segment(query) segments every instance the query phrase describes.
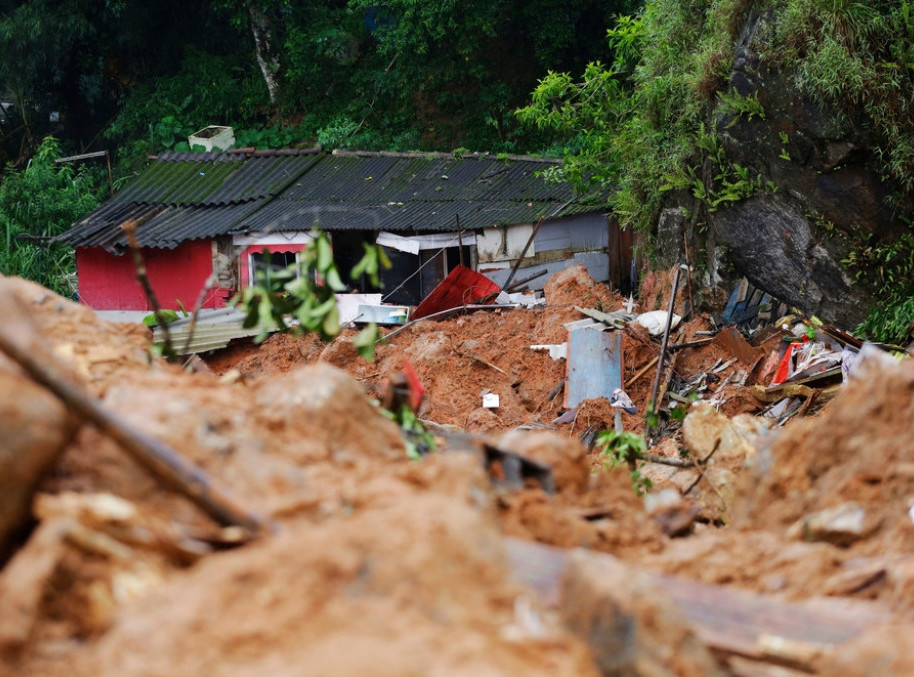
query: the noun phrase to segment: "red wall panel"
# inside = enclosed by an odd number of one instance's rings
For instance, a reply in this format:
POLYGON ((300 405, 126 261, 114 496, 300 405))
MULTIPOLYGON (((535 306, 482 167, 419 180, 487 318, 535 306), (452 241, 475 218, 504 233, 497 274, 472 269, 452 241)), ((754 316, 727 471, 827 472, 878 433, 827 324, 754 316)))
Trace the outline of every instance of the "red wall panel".
MULTIPOLYGON (((136 277, 131 254, 115 256, 100 248, 77 249, 76 254, 80 301, 93 308, 103 310, 152 310, 136 277)), ((172 250, 162 249, 143 249, 149 281, 162 308, 178 309, 178 300, 191 312, 200 292, 212 271, 212 249, 209 241, 188 241, 172 250)), ((223 307, 228 295, 225 290, 214 289, 208 295, 203 307, 223 307)))

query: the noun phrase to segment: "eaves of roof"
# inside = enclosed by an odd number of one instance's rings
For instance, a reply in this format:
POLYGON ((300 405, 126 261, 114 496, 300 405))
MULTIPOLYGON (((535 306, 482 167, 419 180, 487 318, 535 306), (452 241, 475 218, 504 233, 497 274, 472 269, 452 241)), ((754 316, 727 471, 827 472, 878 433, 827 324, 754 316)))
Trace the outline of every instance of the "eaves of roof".
POLYGON ((386 230, 395 232, 446 231, 456 228, 458 216, 461 228, 476 229, 597 210, 601 207, 582 203, 569 185, 548 183, 536 174, 550 162, 528 158, 498 159, 487 156, 456 157, 443 154, 424 155, 381 153, 316 154, 312 151, 241 153, 174 153, 163 155, 119 194, 70 228, 58 240, 75 247, 102 247, 115 252, 127 246, 121 227, 129 218, 138 221, 137 236, 143 246, 172 248, 184 241, 234 233, 306 230, 386 230))

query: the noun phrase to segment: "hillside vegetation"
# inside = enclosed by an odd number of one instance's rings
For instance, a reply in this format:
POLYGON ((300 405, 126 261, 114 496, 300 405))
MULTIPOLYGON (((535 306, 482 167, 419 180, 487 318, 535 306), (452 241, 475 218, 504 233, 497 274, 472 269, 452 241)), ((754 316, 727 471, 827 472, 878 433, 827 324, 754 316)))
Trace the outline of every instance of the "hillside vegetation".
POLYGON ((841 251, 844 271, 858 283, 872 287, 881 301, 862 328, 880 340, 901 341, 914 314, 911 280, 914 273, 913 189, 914 185, 914 85, 914 4, 906 2, 853 2, 837 0, 715 0, 682 3, 671 0, 651 0, 637 17, 621 19, 608 34, 614 60, 590 64, 580 76, 550 71, 533 93, 531 104, 518 112, 522 120, 565 137, 565 164, 554 172, 557 179, 598 182, 611 191, 614 210, 622 224, 653 235, 662 206, 682 206, 698 249, 705 245, 701 234, 714 229, 715 215, 759 193, 775 193, 790 201, 818 236, 841 251), (856 223, 846 221, 841 205, 798 181, 802 165, 815 175, 809 183, 846 176, 852 169, 874 185, 874 207, 856 223), (830 162, 821 157, 844 144, 843 154, 830 162))

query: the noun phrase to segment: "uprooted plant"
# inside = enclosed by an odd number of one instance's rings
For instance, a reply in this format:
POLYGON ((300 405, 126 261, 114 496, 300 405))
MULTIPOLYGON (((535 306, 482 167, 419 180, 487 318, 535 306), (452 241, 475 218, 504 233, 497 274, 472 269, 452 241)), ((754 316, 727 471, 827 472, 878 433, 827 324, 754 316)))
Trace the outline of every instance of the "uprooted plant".
POLYGON ((640 495, 651 489, 652 484, 649 478, 643 476, 637 468, 637 461, 644 458, 647 450, 647 443, 643 435, 632 432, 607 429, 599 434, 596 440, 596 445, 599 454, 604 460, 604 468, 610 469, 624 464, 628 466, 634 490, 640 495))

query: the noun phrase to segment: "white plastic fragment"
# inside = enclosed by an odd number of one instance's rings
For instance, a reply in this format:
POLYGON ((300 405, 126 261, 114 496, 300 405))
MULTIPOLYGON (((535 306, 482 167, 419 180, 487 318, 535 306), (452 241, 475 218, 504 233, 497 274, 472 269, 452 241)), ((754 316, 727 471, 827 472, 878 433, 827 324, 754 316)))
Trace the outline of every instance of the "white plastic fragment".
POLYGON ((533 350, 541 350, 548 351, 550 357, 554 360, 563 359, 567 359, 567 342, 560 344, 539 344, 529 346, 533 350))
MULTIPOLYGON (((635 322, 647 329, 650 335, 655 336, 662 335, 665 330, 669 312, 661 310, 655 310, 638 315, 635 322)), ((676 327, 682 319, 679 315, 673 314, 671 326, 670 324, 671 329, 676 327)))
POLYGON ((493 409, 499 407, 500 401, 499 395, 495 393, 483 393, 483 400, 482 404, 484 408, 493 409))

